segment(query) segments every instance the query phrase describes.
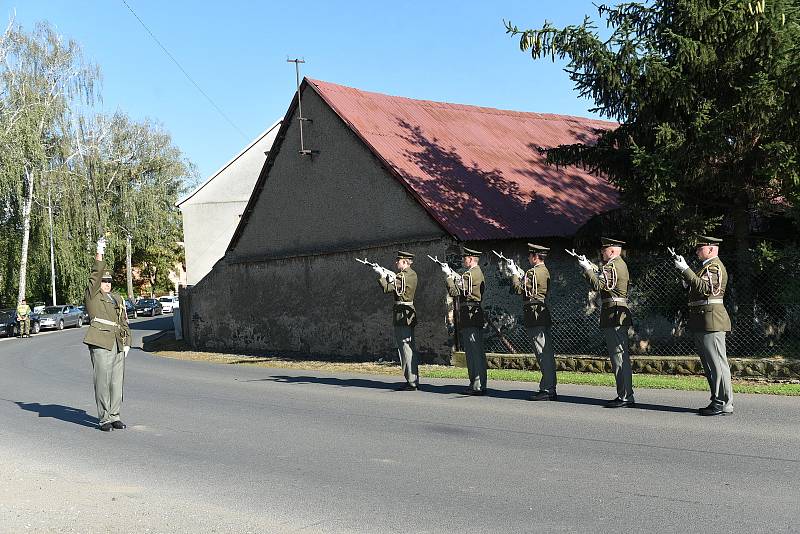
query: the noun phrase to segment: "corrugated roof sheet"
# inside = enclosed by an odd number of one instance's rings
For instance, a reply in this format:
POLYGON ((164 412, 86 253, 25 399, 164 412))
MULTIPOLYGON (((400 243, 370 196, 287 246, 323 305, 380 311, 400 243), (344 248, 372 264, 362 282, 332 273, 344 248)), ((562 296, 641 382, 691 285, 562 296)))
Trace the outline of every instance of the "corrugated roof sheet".
POLYGON ((417 100, 364 91, 318 80, 305 79, 315 90, 402 182, 412 194, 449 233, 461 240, 473 240, 570 236, 593 216, 618 207, 618 191, 605 180, 574 167, 558 168, 546 164, 538 149, 595 140, 597 129, 615 128, 616 123, 561 115, 509 111, 472 106, 417 100))

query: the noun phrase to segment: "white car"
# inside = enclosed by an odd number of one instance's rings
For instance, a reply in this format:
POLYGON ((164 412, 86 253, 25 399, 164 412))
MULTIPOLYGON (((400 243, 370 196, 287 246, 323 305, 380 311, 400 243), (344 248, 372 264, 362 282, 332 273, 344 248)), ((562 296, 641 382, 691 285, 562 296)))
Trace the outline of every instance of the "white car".
POLYGON ((174 309, 179 307, 178 297, 174 296, 161 296, 158 300, 161 304, 163 313, 173 313, 174 309))

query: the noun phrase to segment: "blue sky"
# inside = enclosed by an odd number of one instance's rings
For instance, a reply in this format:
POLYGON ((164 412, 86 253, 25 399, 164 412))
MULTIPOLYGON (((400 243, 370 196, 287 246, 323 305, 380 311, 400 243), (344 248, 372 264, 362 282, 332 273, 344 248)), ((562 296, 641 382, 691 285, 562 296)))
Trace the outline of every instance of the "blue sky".
POLYGON ((561 25, 581 22, 585 14, 596 15, 591 0, 538 1, 433 1, 424 2, 326 1, 285 2, 229 0, 225 2, 133 0, 126 1, 195 80, 245 135, 235 130, 189 82, 140 25, 121 0, 0 0, 0 13, 5 20, 15 12, 16 21, 29 30, 40 20, 47 20, 61 33, 80 42, 87 58, 100 65, 103 74, 101 111, 109 113, 122 109, 136 119, 148 117, 160 121, 173 136, 174 141, 197 166, 201 179, 208 177, 285 112, 295 89, 294 67, 286 62, 286 57, 304 57, 303 75, 368 90, 409 97, 518 110, 590 116, 591 103, 578 97, 560 64, 530 59, 504 31, 503 18, 523 27, 538 27, 545 19, 561 25))

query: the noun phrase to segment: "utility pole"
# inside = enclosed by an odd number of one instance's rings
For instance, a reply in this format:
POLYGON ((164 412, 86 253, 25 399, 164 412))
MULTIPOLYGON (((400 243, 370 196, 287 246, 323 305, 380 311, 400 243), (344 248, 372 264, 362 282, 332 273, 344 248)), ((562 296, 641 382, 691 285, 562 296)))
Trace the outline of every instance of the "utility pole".
POLYGON ((48 188, 48 207, 49 229, 50 255, 51 285, 51 305, 55 306, 57 304, 56 299, 56 282, 55 273, 54 250, 54 242, 53 219, 51 193, 49 186, 48 188))
POLYGON ((304 145, 303 124, 305 122, 312 122, 310 119, 303 117, 302 108, 300 89, 300 83, 299 64, 305 63, 305 59, 296 58, 294 59, 287 59, 287 62, 294 63, 296 70, 296 84, 298 100, 298 111, 299 117, 298 117, 300 133, 300 147, 299 154, 303 156, 312 156, 312 150, 306 149, 304 145))
POLYGON ((126 232, 126 264, 127 290, 129 299, 133 300, 134 296, 132 280, 132 237, 130 232, 126 232))

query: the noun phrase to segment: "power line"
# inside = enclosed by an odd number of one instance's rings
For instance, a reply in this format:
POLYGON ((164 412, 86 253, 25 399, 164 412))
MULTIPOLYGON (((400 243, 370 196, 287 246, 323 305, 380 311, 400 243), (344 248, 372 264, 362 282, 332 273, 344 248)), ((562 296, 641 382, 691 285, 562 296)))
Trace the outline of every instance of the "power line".
POLYGON ((129 5, 126 0, 120 0, 139 22, 142 26, 163 51, 180 70, 184 75, 207 100, 226 121, 246 140, 249 138, 246 135, 223 111, 197 83, 181 65, 177 60, 158 39, 144 22, 129 5))

